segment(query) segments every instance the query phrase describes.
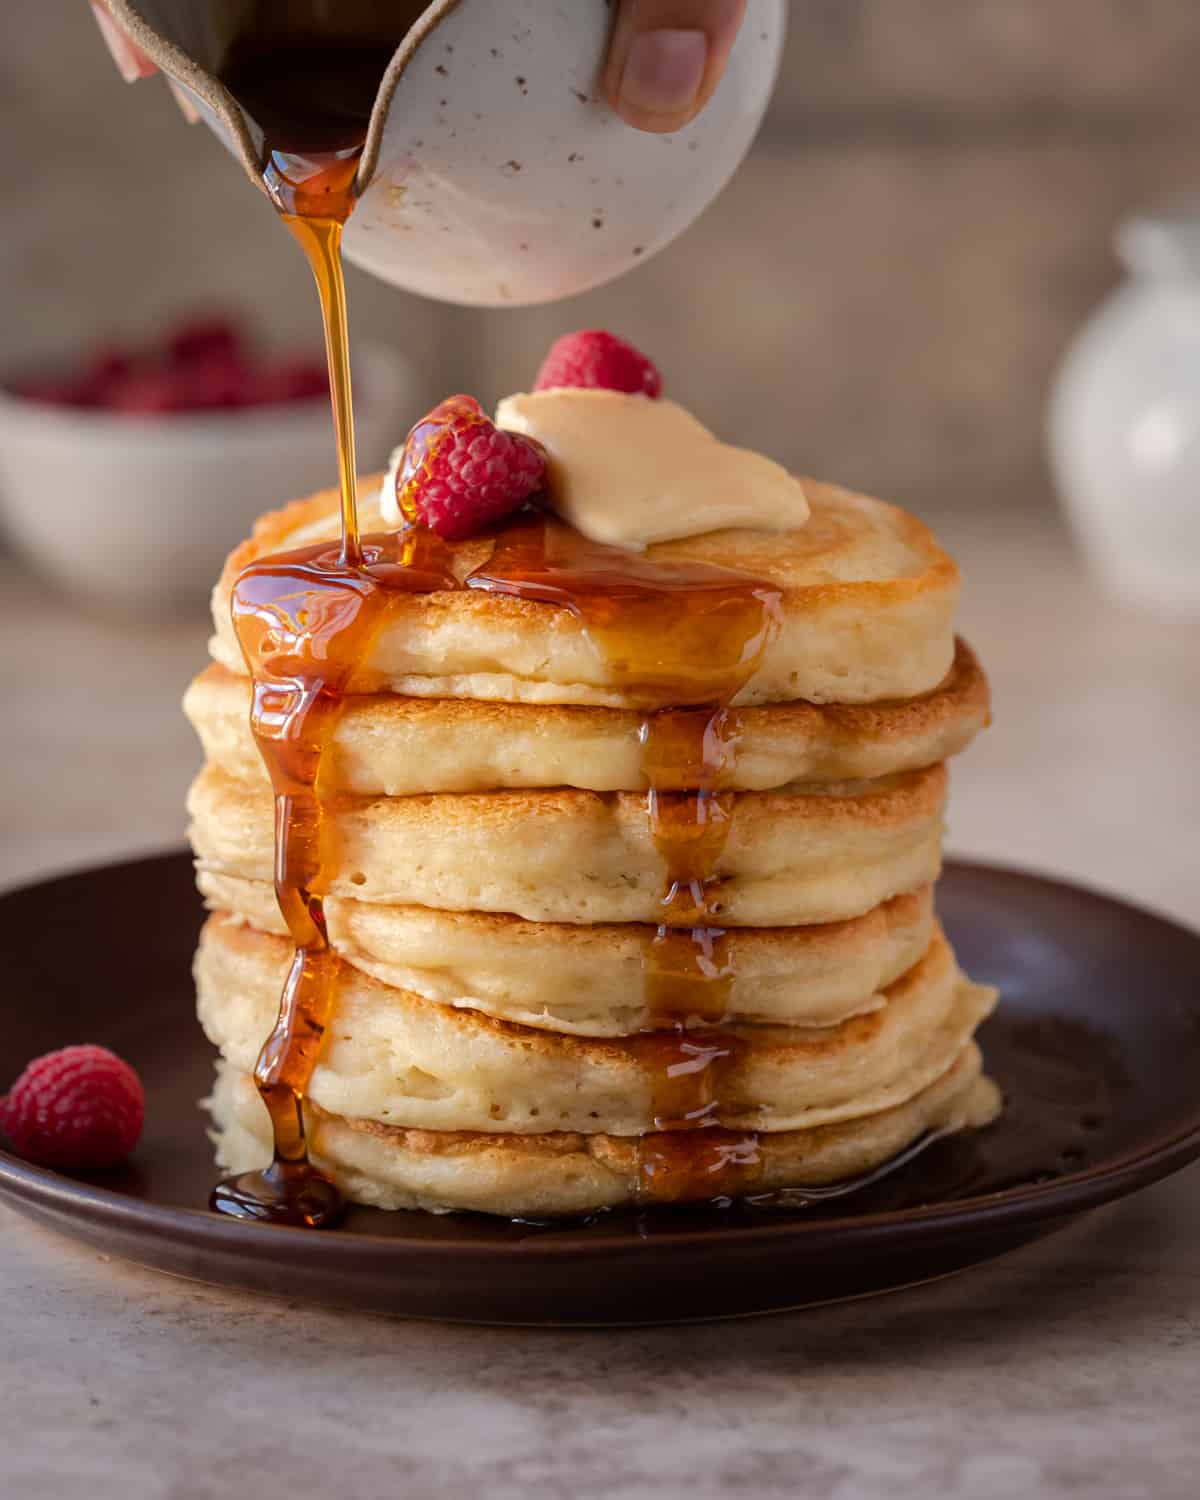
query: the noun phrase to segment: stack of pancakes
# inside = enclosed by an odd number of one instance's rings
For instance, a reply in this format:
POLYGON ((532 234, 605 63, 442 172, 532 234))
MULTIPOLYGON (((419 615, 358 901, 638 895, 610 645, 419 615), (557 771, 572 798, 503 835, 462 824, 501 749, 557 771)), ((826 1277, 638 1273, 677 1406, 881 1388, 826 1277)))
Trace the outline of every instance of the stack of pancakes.
MULTIPOLYGON (((988 686, 969 648, 953 636, 958 572, 922 525, 894 508, 829 485, 806 484, 813 517, 796 533, 720 532, 651 547, 652 559, 730 565, 780 590, 780 620, 735 703, 721 797, 727 827, 706 886, 706 917, 721 945, 708 977, 719 1003, 664 1017, 653 955, 672 877, 646 807, 645 712, 631 702, 627 672, 605 657, 576 615, 553 604, 467 590, 398 598, 363 658, 323 759, 318 789, 326 815, 325 910, 340 963, 334 1012, 304 1103, 312 1158, 353 1200, 389 1208, 474 1209, 515 1216, 578 1214, 617 1204, 812 1189, 860 1179, 932 1135, 986 1123, 999 1107, 972 1037, 995 997, 963 976, 934 916, 932 888, 939 871, 949 758, 988 722, 988 686), (715 1079, 701 1117, 680 1119, 664 1102, 684 1074, 708 1069, 715 1079)), ((211 911, 195 961, 201 1023, 222 1055, 211 1107, 220 1164, 235 1172, 270 1160, 270 1125, 251 1078, 293 953, 273 895, 273 795, 249 727, 250 685, 229 617, 230 590, 240 569, 260 557, 337 535, 337 496, 328 492, 266 517, 230 559, 214 594, 214 663, 191 685, 185 704, 208 758, 189 798, 200 888, 211 911)), ((480 537, 452 549, 460 579, 486 563, 493 541, 480 537)), ((363 529, 384 529, 368 506, 363 529)))

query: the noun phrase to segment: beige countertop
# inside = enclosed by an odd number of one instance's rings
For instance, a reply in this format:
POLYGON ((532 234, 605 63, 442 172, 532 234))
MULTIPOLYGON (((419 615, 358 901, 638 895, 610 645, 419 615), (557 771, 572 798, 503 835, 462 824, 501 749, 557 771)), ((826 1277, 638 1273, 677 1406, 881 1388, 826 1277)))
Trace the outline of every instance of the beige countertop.
MULTIPOLYGON (((0 1284, 5 1350, 0 1366, 0 1491, 27 1500, 54 1500, 83 1488, 92 1500, 199 1500, 251 1490, 268 1495, 561 1497, 898 1497, 1190 1497, 1200 1453, 1200 1367, 1199 1172, 1192 1170, 1047 1242, 952 1281, 884 1299, 739 1324, 644 1331, 549 1333, 439 1327, 319 1310, 175 1282, 77 1249, 0 1208, 0 1284)), ((1056 529, 1013 515, 940 520, 969 577, 963 624, 992 674, 998 723, 955 769, 951 850, 1077 878, 1200 926, 1200 627, 1121 614, 1093 594, 1056 529)), ((183 789, 199 757, 176 706, 189 674, 201 664, 206 628, 200 620, 144 629, 72 614, 43 603, 41 591, 0 564, 0 670, 6 746, 0 793, 0 884, 181 841, 183 789)))

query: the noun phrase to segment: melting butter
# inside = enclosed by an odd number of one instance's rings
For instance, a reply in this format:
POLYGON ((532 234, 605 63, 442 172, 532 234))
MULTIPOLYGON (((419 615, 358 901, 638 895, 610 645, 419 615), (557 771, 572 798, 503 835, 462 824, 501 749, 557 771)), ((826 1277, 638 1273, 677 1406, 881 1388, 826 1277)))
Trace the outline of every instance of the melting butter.
POLYGON ((808 520, 809 509, 803 486, 792 474, 765 456, 723 443, 684 408, 671 401, 610 391, 570 388, 510 396, 499 403, 496 425, 534 438, 547 451, 549 500, 564 519, 592 541, 639 550, 653 543, 684 538, 724 528, 746 528, 780 532, 797 529, 808 520))

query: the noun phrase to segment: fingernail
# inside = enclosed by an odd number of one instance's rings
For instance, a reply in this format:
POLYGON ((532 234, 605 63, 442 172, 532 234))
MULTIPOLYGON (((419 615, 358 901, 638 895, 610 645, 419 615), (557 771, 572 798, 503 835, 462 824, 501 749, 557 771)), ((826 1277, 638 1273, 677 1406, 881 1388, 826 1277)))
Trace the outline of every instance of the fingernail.
POLYGON ((660 29, 643 33, 635 39, 629 51, 621 79, 619 92, 621 103, 647 115, 670 116, 685 114, 691 109, 700 91, 707 60, 708 43, 706 34, 701 30, 660 29))

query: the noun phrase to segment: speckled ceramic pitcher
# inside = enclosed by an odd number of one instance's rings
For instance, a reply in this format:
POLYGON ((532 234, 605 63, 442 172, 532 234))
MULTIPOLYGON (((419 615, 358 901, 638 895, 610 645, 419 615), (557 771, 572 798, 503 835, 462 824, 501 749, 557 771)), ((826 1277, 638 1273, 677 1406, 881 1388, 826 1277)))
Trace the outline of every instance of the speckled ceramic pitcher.
MULTIPOLYGON (((786 22, 786 0, 752 0, 723 80, 703 114, 678 134, 652 137, 628 128, 601 99, 598 86, 612 14, 606 0, 435 0, 423 10, 409 0, 336 0, 338 34, 398 44, 378 90, 359 171, 360 202, 344 236, 345 256, 383 279, 430 297, 467 304, 500 306, 542 302, 577 293, 617 276, 661 248, 693 221, 731 176, 757 131, 777 70, 786 22)), ((244 0, 107 0, 113 20, 188 97, 257 183, 262 163, 262 134, 216 77, 246 10, 244 0)))

